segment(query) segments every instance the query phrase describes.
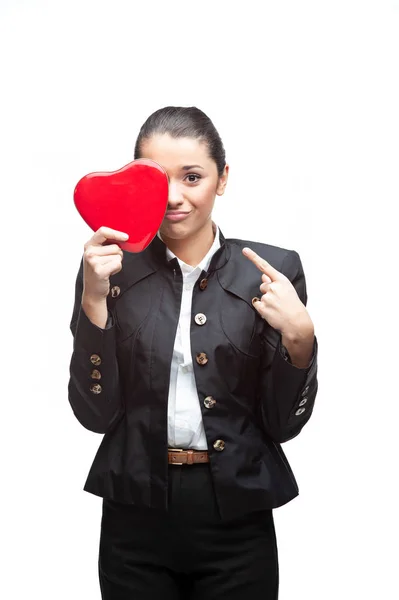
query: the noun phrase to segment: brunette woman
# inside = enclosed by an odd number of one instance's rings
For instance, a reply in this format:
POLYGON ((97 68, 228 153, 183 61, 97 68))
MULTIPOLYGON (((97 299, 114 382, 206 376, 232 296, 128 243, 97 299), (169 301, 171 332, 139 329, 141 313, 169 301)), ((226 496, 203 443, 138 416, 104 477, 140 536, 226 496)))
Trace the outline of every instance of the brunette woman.
POLYGON ((312 415, 317 389, 317 342, 309 313, 304 272, 298 252, 264 243, 226 238, 211 217, 215 199, 225 192, 229 171, 222 142, 211 120, 198 108, 166 107, 151 114, 140 130, 135 148, 135 158, 149 158, 163 166, 169 177, 169 203, 160 231, 145 251, 138 254, 123 252, 117 244, 127 236, 104 226, 87 241, 76 283, 76 297, 71 326, 75 341, 70 367, 69 400, 75 415, 85 428, 104 435, 83 489, 103 498, 99 558, 99 575, 102 597, 107 600, 277 600, 279 579, 277 544, 272 511, 298 496, 298 485, 280 444, 297 436, 312 415))

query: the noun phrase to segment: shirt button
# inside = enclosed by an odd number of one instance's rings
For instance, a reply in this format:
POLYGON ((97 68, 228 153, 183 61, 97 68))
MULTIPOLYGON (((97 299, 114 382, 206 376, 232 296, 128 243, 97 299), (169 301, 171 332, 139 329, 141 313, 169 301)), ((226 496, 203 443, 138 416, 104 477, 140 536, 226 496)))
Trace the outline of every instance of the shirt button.
POLYGON ((90 387, 90 391, 95 394, 100 394, 102 392, 102 388, 100 384, 95 384, 90 387))
POLYGON ((111 294, 112 298, 115 298, 119 296, 120 292, 120 287, 118 286, 113 286, 111 289, 111 294))
POLYGON ((225 446, 225 442, 222 440, 216 440, 213 445, 213 447, 215 450, 220 452, 224 450, 225 446))
POLYGON ((302 406, 307 402, 308 398, 306 397, 305 397, 299 402, 299 406, 302 406))
POLYGON ((193 288, 192 284, 184 284, 184 290, 187 291, 191 291, 193 288))
POLYGON ((91 374, 91 378, 93 379, 100 380, 101 378, 101 374, 99 370, 95 369, 94 369, 91 374))
POLYGON ((204 404, 207 409, 209 409, 213 408, 216 403, 216 400, 211 396, 209 396, 204 399, 204 404))
POLYGON ((295 415, 299 416, 300 415, 307 409, 304 408, 299 408, 295 413, 295 415))
POLYGON ((199 286, 202 291, 206 289, 208 284, 208 280, 205 278, 201 280, 199 286))
POLYGON ((208 361, 207 355, 204 353, 198 353, 196 356, 196 360, 199 365, 205 365, 208 361))
POLYGON ((90 360, 93 365, 98 366, 102 363, 100 356, 96 354, 92 354, 94 355, 91 355, 90 360))
POLYGON ((195 323, 198 325, 203 325, 206 323, 207 319, 207 317, 203 314, 201 313, 197 313, 199 314, 195 315, 195 323))

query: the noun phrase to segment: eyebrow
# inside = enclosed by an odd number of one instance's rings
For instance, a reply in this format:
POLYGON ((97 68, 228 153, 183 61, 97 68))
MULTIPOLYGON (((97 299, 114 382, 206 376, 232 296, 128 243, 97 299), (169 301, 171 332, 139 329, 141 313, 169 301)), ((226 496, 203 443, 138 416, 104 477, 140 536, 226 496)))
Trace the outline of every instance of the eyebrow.
POLYGON ((193 168, 198 168, 203 169, 203 167, 199 165, 187 165, 180 168, 183 170, 189 170, 193 168))

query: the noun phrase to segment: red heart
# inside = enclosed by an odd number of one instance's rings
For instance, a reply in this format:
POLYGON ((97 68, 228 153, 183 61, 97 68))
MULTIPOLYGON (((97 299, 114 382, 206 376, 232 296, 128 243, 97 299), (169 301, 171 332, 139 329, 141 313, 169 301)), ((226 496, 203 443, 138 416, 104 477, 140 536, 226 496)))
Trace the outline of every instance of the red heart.
POLYGON ((169 182, 167 172, 157 163, 148 159, 136 159, 115 172, 97 172, 88 174, 78 181, 74 191, 74 202, 78 211, 86 223, 96 232, 102 225, 129 234, 129 240, 125 242, 117 242, 121 248, 130 252, 140 252, 148 246, 155 236, 162 222, 166 211, 168 200, 168 188, 169 182))

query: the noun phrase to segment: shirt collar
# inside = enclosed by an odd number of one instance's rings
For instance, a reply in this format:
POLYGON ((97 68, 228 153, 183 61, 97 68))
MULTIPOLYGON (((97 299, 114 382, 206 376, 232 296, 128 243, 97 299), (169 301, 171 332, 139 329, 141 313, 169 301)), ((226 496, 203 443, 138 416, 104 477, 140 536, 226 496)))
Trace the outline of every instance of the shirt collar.
MULTIPOLYGON (((220 233, 219 228, 215 223, 215 234, 213 243, 211 247, 207 253, 197 266, 193 267, 189 265, 180 259, 166 246, 166 252, 167 260, 171 260, 177 258, 181 269, 183 273, 190 273, 197 270, 202 271, 202 270, 207 271, 209 267, 212 258, 216 251, 221 247, 220 238, 220 233)), ((162 240, 162 238, 159 231, 157 233, 158 237, 162 240)))

